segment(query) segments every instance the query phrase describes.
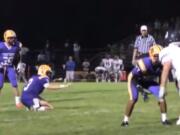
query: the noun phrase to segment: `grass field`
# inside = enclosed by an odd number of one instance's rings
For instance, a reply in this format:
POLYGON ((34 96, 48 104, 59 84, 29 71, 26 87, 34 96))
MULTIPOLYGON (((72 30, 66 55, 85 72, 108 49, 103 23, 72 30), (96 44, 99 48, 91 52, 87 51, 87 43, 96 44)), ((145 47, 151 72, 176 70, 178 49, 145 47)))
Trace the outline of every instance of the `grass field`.
POLYGON ((160 113, 155 99, 151 94, 150 101, 146 103, 142 102, 142 98, 140 95, 139 101, 135 108, 132 118, 130 120, 130 127, 123 128, 120 126, 128 96, 126 87, 126 83, 114 84, 116 83, 102 83, 98 84, 94 83, 74 83, 68 88, 56 91, 46 91, 42 96, 49 101, 54 105, 55 109, 49 112, 28 112, 24 109, 18 110, 15 108, 13 95, 9 84, 5 84, 2 94, 0 98, 0 135, 175 135, 180 134, 180 127, 176 126, 175 122, 180 111, 180 98, 175 90, 174 84, 169 84, 169 90, 167 98, 168 104, 168 116, 173 125, 167 127, 163 126, 160 122, 160 113))

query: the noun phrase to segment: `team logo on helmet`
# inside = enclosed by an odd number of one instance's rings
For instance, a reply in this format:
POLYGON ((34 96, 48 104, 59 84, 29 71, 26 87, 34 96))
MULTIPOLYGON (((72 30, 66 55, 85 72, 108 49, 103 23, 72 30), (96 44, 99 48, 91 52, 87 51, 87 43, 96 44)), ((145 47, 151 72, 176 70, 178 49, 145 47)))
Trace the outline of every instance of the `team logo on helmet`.
POLYGON ((43 76, 47 76, 48 71, 49 72, 52 72, 51 68, 49 67, 51 66, 45 65, 40 65, 38 69, 38 75, 43 76))

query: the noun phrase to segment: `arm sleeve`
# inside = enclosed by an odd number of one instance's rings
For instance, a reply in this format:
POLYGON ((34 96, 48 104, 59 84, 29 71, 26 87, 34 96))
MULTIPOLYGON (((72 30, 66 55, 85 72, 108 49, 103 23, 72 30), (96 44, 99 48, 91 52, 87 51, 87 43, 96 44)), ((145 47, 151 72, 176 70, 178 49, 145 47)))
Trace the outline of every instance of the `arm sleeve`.
POLYGON ((139 65, 136 65, 132 70, 131 72, 133 76, 138 76, 142 75, 141 69, 137 66, 139 65))

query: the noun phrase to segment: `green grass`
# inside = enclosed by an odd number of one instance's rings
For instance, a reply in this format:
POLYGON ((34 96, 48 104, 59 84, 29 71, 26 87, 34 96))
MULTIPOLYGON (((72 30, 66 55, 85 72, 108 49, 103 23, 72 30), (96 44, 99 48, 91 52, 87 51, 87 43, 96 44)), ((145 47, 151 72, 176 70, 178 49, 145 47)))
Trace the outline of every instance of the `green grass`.
POLYGON ((121 121, 123 117, 125 106, 128 99, 128 94, 126 86, 126 83, 114 84, 116 83, 102 83, 98 84, 94 83, 75 83, 68 88, 56 91, 48 91, 44 92, 43 97, 49 101, 54 105, 55 109, 49 112, 28 112, 24 109, 22 110, 18 110, 15 108, 13 95, 9 84, 5 84, 2 94, 0 98, 0 135, 171 135, 175 135, 180 134, 179 127, 175 125, 175 121, 180 113, 180 100, 176 91, 175 90, 174 84, 170 84, 167 98, 168 108, 168 116, 172 123, 174 124, 168 127, 163 126, 160 122, 160 114, 158 106, 155 98, 151 94, 150 101, 146 103, 143 102, 141 96, 139 97, 139 101, 136 106, 131 119, 130 120, 130 126, 126 128, 120 127, 121 121))

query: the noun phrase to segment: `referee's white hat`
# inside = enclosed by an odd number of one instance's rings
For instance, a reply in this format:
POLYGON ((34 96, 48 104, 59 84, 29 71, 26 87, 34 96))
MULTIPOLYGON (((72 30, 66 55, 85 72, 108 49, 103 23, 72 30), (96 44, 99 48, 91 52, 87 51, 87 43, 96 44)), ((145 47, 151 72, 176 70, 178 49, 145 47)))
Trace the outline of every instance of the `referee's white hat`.
POLYGON ((147 31, 148 29, 146 25, 142 25, 140 28, 140 31, 147 31))

